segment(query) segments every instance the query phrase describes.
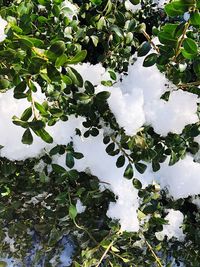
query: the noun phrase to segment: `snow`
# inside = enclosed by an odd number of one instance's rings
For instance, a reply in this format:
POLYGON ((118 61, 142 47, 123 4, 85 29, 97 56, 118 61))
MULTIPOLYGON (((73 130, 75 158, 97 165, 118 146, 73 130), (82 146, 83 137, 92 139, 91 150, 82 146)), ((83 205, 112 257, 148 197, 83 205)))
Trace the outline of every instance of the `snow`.
POLYGON ((87 206, 84 206, 80 199, 77 199, 76 208, 78 214, 83 213, 85 211, 86 207, 87 206))
MULTIPOLYGON (((73 135, 75 135, 75 128, 82 124, 81 123, 85 119, 75 118, 75 116, 71 116, 67 122, 60 121, 56 123, 56 125, 50 127, 46 127, 47 131, 51 134, 54 139, 54 143, 50 145, 47 144, 37 136, 33 132, 34 138, 33 145, 28 145, 22 144, 21 139, 25 129, 12 123, 12 119, 13 115, 20 117, 24 110, 30 106, 30 103, 25 99, 17 99, 13 98, 13 89, 6 91, 6 93, 0 94, 0 112, 1 116, 0 121, 0 129, 1 145, 4 146, 0 151, 0 155, 7 158, 11 160, 23 160, 27 158, 36 157, 40 154, 43 153, 45 148, 49 149, 58 144, 66 144, 70 142, 73 135)), ((45 96, 38 91, 34 97, 36 101, 40 102, 45 99, 45 96)))
POLYGON ((3 42, 5 40, 6 36, 4 30, 5 32, 5 28, 7 24, 7 21, 5 20, 0 16, 0 42, 3 42))
POLYGON ((194 123, 198 121, 197 108, 198 97, 191 93, 180 90, 173 91, 175 88, 155 66, 148 68, 143 67, 142 65, 144 58, 138 58, 136 62, 131 66, 129 67, 128 76, 123 77, 123 81, 118 83, 113 87, 103 89, 111 92, 111 96, 108 100, 109 105, 111 110, 115 116, 118 123, 121 127, 123 127, 128 135, 134 135, 144 124, 153 126, 154 130, 159 134, 166 136, 169 132, 178 133, 180 134, 186 125, 194 123), (169 101, 166 101, 160 98, 165 91, 171 90, 169 101))
POLYGON ((71 21, 74 15, 75 16, 76 16, 78 12, 78 7, 70 2, 71 1, 66 0, 62 2, 61 5, 61 14, 63 14, 67 16, 71 21))
POLYGON ((100 64, 93 65, 89 63, 85 63, 81 64, 73 65, 73 66, 81 75, 84 79, 86 82, 86 80, 90 81, 93 85, 97 85, 101 84, 101 81, 108 80, 110 79, 109 73, 106 71, 104 67, 100 64))
POLYGON ((165 218, 168 222, 168 224, 167 225, 163 225, 163 230, 155 233, 157 239, 161 241, 163 240, 166 235, 167 237, 168 240, 174 237, 178 239, 179 241, 183 241, 185 237, 185 236, 181 228, 181 225, 182 227, 184 217, 182 213, 179 211, 171 209, 168 210, 168 214, 165 218))
POLYGON ((196 162, 193 161, 193 157, 191 155, 187 155, 184 159, 179 161, 175 164, 171 166, 168 166, 168 162, 167 161, 161 164, 161 168, 159 171, 155 173, 155 176, 160 183, 161 187, 164 188, 166 187, 168 189, 169 193, 174 199, 185 198, 192 195, 196 195, 200 193, 200 181, 199 177, 200 169, 200 164, 196 162))
POLYGON ((165 4, 166 4, 170 1, 168 0, 154 0, 153 2, 157 4, 158 4, 159 9, 160 8, 163 8, 165 4))
POLYGON ((141 10, 141 4, 134 5, 128 0, 126 0, 125 3, 125 5, 126 9, 132 11, 133 12, 137 12, 140 8, 141 10))
POLYGON ((146 105, 146 123, 152 125, 156 133, 163 135, 161 136, 166 136, 170 132, 180 134, 185 126, 199 121, 198 117, 196 113, 197 111, 197 105, 198 99, 197 95, 192 94, 188 92, 185 92, 181 90, 177 90, 172 92, 171 93, 168 101, 166 101, 161 99, 154 102, 146 105))
POLYGON ((30 157, 37 156, 40 152, 44 145, 44 143, 41 139, 34 135, 34 142, 32 146, 28 146, 21 143, 21 138, 25 129, 21 127, 17 126, 12 123, 12 117, 15 115, 20 117, 20 116, 25 109, 31 105, 27 100, 23 99, 18 100, 13 98, 13 90, 10 90, 5 93, 0 93, 0 112, 1 116, 0 120, 1 144, 5 148, 2 148, 0 152, 2 157, 5 157, 12 160, 17 160, 24 159, 30 157))
POLYGON ((123 94, 121 89, 118 87, 114 88, 111 88, 110 93, 111 91, 111 96, 108 100, 108 103, 110 108, 115 116, 117 121, 119 125, 125 129, 127 134, 129 135, 133 135, 137 133, 138 129, 145 123, 145 116, 143 108, 144 100, 143 95, 141 90, 134 90, 130 93, 132 94, 125 93, 123 94))
POLYGON ((192 199, 192 203, 196 205, 199 210, 200 208, 200 197, 198 196, 193 196, 192 199))
POLYGON ((15 240, 14 239, 9 237, 8 232, 5 232, 6 236, 4 239, 4 242, 8 244, 11 252, 13 252, 13 253, 17 251, 17 248, 16 250, 14 243, 15 245, 15 240))
MULTIPOLYGON (((89 167, 91 173, 99 178, 102 183, 102 187, 106 187, 112 190, 117 197, 116 202, 110 204, 109 208, 107 212, 108 217, 114 218, 119 220, 121 225, 121 230, 132 231, 139 231, 139 223, 137 217, 137 209, 139 205, 137 194, 137 190, 133 186, 131 181, 124 178, 123 175, 125 167, 121 168, 116 168, 116 162, 117 156, 112 157, 107 154, 105 150, 105 146, 103 143, 103 131, 100 131, 100 134, 96 137, 84 138, 80 139, 80 137, 76 136, 73 139, 75 151, 80 151, 84 154, 84 158, 75 162, 75 168, 79 171, 83 171, 89 167)), ((54 157, 55 163, 56 163, 66 168, 65 161, 65 155, 58 157, 54 157)))
MULTIPOLYGON (((123 168, 116 168, 116 161, 118 156, 110 157, 105 150, 106 146, 103 143, 104 134, 109 132, 102 122, 103 128, 98 136, 86 138, 75 135, 75 129, 79 128, 83 133, 85 130, 81 123, 86 119, 80 117, 70 116, 67 122, 59 121, 53 126, 47 127, 47 131, 51 134, 54 139, 54 143, 49 145, 45 143, 38 137, 34 135, 34 143, 29 146, 21 143, 21 139, 24 129, 12 123, 12 115, 20 116, 25 108, 29 107, 30 103, 25 99, 18 100, 13 98, 13 91, 12 89, 0 94, 0 137, 1 143, 4 147, 0 150, 1 156, 13 160, 23 160, 27 158, 40 156, 45 150, 49 150, 57 144, 66 144, 73 140, 74 150, 84 154, 84 158, 75 162, 75 168, 79 171, 89 169, 91 173, 99 178, 101 189, 107 187, 116 195, 116 202, 109 203, 109 208, 107 212, 108 217, 119 220, 122 230, 127 231, 139 231, 139 225, 137 211, 139 204, 138 192, 133 186, 131 180, 124 179, 123 175, 127 162, 123 168)), ((89 81, 96 85, 96 92, 106 90, 112 93, 108 101, 109 107, 115 116, 118 123, 124 129, 127 134, 132 136, 145 125, 151 125, 156 133, 166 136, 169 132, 180 133, 186 125, 197 122, 198 118, 196 113, 198 100, 197 96, 188 92, 177 90, 154 65, 148 69, 142 66, 144 58, 138 58, 136 62, 129 67, 128 76, 122 76, 122 82, 117 81, 115 85, 111 87, 106 87, 101 85, 101 81, 110 79, 108 72, 99 64, 93 65, 86 63, 74 66, 84 79, 89 81), (160 98, 164 92, 170 90, 170 96, 168 102, 160 98)), ((200 165, 193 161, 192 155, 188 155, 173 166, 168 166, 168 160, 161 165, 161 169, 154 174, 149 164, 145 173, 142 176, 135 171, 135 176, 143 182, 143 187, 155 181, 160 183, 162 189, 166 188, 171 196, 175 199, 181 198, 200 193, 200 182, 198 178, 198 174, 200 170, 200 165)), ((65 155, 56 155, 53 159, 54 162, 66 168, 65 163, 65 155)), ((40 103, 46 99, 37 85, 38 91, 34 94, 34 98, 40 103)), ((78 212, 83 212, 83 205, 78 200, 77 205, 78 212)), ((37 165, 36 170, 40 171, 43 167, 41 163, 37 165)))
MULTIPOLYGON (((136 12, 141 9, 141 5, 140 3, 136 5, 134 5, 128 0, 125 1, 125 6, 127 10, 134 12, 132 13, 136 12)), ((158 4, 156 5, 160 8, 164 8, 164 5, 170 1, 167 0, 153 0, 153 3, 158 4)))

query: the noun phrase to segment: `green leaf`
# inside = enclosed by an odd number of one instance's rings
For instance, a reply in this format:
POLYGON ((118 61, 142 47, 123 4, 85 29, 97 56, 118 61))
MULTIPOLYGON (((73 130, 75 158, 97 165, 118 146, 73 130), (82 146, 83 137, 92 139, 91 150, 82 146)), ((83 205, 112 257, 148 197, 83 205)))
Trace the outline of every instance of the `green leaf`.
POLYGON ((72 203, 69 207, 69 215, 72 220, 76 220, 75 219, 77 215, 77 211, 76 206, 75 207, 72 203))
POLYGON ((97 47, 99 40, 99 38, 97 36, 93 35, 91 36, 90 37, 95 47, 97 47))
POLYGON ((145 56, 151 49, 151 46, 149 42, 143 42, 138 49, 137 56, 138 54, 138 58, 139 57, 145 56))
POLYGON ((52 156, 58 154, 60 150, 60 145, 57 145, 51 149, 49 153, 51 157, 52 156))
POLYGON ((134 178, 132 181, 134 187, 139 190, 142 188, 142 184, 138 179, 134 178))
POLYGON ((39 129, 41 130, 33 130, 36 134, 37 135, 40 137, 41 137, 41 139, 47 143, 53 143, 53 139, 48 132, 44 129, 39 129))
POLYGON ((28 95, 26 93, 22 93, 19 92, 15 93, 14 94, 14 98, 18 99, 27 98, 28 95))
POLYGON ((146 32, 146 25, 143 21, 143 23, 141 23, 137 26, 136 31, 140 33, 144 32, 145 30, 146 32))
POLYGON ((28 85, 32 92, 37 92, 37 88, 34 83, 30 80, 28 83, 28 85))
POLYGON ((115 144, 114 143, 110 143, 106 148, 106 151, 109 155, 109 153, 114 151, 115 147, 115 144))
POLYGON ((126 44, 132 44, 130 43, 134 40, 133 39, 134 36, 132 32, 128 32, 126 35, 126 44))
POLYGON ((84 86, 86 90, 86 92, 90 94, 94 94, 95 90, 95 89, 92 83, 91 82, 86 80, 84 84, 84 86))
POLYGON ((169 166, 171 166, 175 164, 179 159, 174 151, 173 152, 172 150, 171 155, 169 163, 169 166))
POLYGON ((33 142, 33 137, 29 128, 27 129, 26 129, 22 137, 22 143, 24 144, 31 145, 33 142))
POLYGON ((90 131, 90 134, 93 136, 97 136, 99 134, 99 130, 98 129, 93 127, 90 131))
POLYGON ((62 66, 67 62, 68 58, 65 54, 62 54, 61 56, 56 59, 55 65, 57 68, 61 66, 62 66))
POLYGON ((164 8, 165 12, 167 13, 167 15, 172 17, 182 15, 184 12, 181 10, 177 10, 172 3, 168 3, 170 4, 166 4, 164 8))
POLYGON ((76 64, 83 61, 86 57, 87 55, 87 50, 81 50, 83 51, 79 51, 72 59, 66 61, 67 64, 76 64))
POLYGON ((71 169, 72 168, 73 168, 75 163, 74 160, 73 154, 70 152, 69 151, 66 155, 66 161, 65 162, 67 167, 71 169))
POLYGON ((123 38, 123 33, 121 29, 116 25, 112 25, 110 28, 110 31, 113 31, 119 38, 123 38))
POLYGON ((106 27, 106 22, 104 17, 102 16, 99 20, 97 24, 97 28, 98 30, 102 30, 105 25, 106 27))
POLYGON ((143 174, 145 171, 147 167, 145 164, 141 163, 137 162, 139 163, 135 163, 135 167, 139 173, 143 174))
POLYGON ((160 169, 160 165, 159 162, 155 161, 152 161, 152 168, 154 172, 158 171, 160 169))
POLYGON ((197 56, 195 54, 191 54, 186 51, 187 50, 182 49, 181 52, 183 56, 187 59, 193 59, 197 56))
POLYGON ((188 11, 189 8, 194 5, 194 3, 192 0, 190 4, 189 2, 182 0, 175 0, 170 3, 165 5, 164 9, 168 16, 169 16, 173 17, 182 15, 187 11, 188 11))
POLYGON ((116 162, 116 166, 119 168, 124 166, 125 162, 125 157, 126 156, 122 155, 120 156, 119 156, 116 162))
POLYGON ((50 47, 47 53, 47 56, 50 58, 54 58, 52 59, 59 57, 63 54, 64 54, 65 50, 66 46, 65 48, 65 43, 62 41, 57 41, 53 43, 50 47))
POLYGON ((161 31, 158 35, 159 40, 162 44, 166 44, 170 46, 175 46, 177 43, 177 39, 175 38, 174 37, 172 34, 167 32, 161 31))
POLYGON ((114 83, 110 80, 105 80, 107 81, 101 81, 101 84, 107 87, 111 87, 113 84, 114 83))
POLYGON ((57 164, 53 164, 51 165, 53 170, 53 171, 59 174, 61 174, 66 173, 66 169, 61 166, 57 164))
POLYGON ((110 141, 110 137, 109 136, 105 136, 103 139, 103 142, 104 144, 108 144, 110 141))
POLYGON ((75 85, 79 86, 77 87, 82 87, 83 85, 83 81, 82 77, 74 68, 70 67, 68 67, 68 74, 71 79, 75 85))
POLYGON ((155 64, 157 60, 158 55, 155 53, 153 53, 149 55, 144 59, 143 66, 145 67, 149 67, 155 64))
POLYGON ((60 72, 56 69, 57 68, 52 65, 53 64, 48 64, 47 69, 47 73, 48 77, 52 80, 50 81, 56 82, 60 82, 61 78, 60 72))
POLYGON ((30 47, 30 48, 34 46, 36 47, 40 47, 44 45, 44 42, 41 40, 37 38, 23 35, 18 36, 21 38, 19 40, 29 47, 30 47))
POLYGON ((145 214, 140 210, 138 208, 138 211, 137 216, 139 220, 143 220, 146 216, 146 214, 145 214))
POLYGON ((71 85, 72 84, 72 80, 69 76, 65 75, 61 75, 63 82, 67 85, 71 85))
POLYGON ((194 71, 197 77, 200 77, 200 59, 197 59, 199 60, 194 61, 193 66, 194 71))
POLYGON ((39 111, 41 115, 45 116, 49 114, 46 110, 44 106, 37 102, 34 102, 35 108, 39 111))
POLYGON ((190 54, 197 54, 198 52, 198 47, 196 43, 193 39, 189 38, 186 38, 183 42, 183 46, 186 52, 190 54))
POLYGON ((26 87, 27 85, 25 80, 21 82, 15 87, 14 91, 14 95, 18 93, 23 93, 26 89, 26 87))
POLYGON ((116 80, 117 78, 116 73, 113 71, 110 70, 108 71, 112 80, 116 80))
POLYGON ((137 21, 134 19, 130 20, 130 21, 128 25, 128 31, 130 32, 134 31, 135 27, 136 27, 137 21))
POLYGON ((130 0, 130 2, 134 5, 136 5, 140 3, 140 0, 130 0))
POLYGON ((196 26, 200 26, 200 15, 199 11, 194 11, 196 12, 191 13, 190 17, 190 21, 192 25, 196 26))
POLYGON ((26 38, 22 37, 18 39, 19 43, 20 43, 22 48, 24 48, 24 46, 28 48, 31 48, 35 45, 31 42, 33 41, 31 41, 26 38))
POLYGON ((25 110, 24 111, 21 116, 20 120, 24 121, 28 121, 31 116, 32 116, 32 107, 30 107, 25 110))
POLYGON ((20 120, 18 117, 14 116, 12 118, 14 124, 18 126, 20 126, 24 128, 28 128, 29 124, 28 126, 28 122, 20 120))
POLYGON ((41 120, 34 120, 28 123, 28 124, 31 129, 36 130, 36 131, 41 129, 45 127, 45 123, 41 120))
POLYGON ((77 152, 73 152, 73 157, 77 159, 81 159, 85 156, 81 153, 77 152))
POLYGON ((132 165, 133 164, 129 163, 126 168, 124 173, 124 177, 128 179, 132 179, 134 174, 132 165))
POLYGON ((91 99, 91 96, 87 94, 83 93, 76 93, 74 97, 76 100, 83 101, 87 101, 91 99))
POLYGON ((10 83, 7 79, 1 78, 0 79, 0 91, 6 89, 10 88, 9 87, 10 83))
POLYGON ((103 92, 99 92, 96 96, 97 99, 99 100, 103 100, 103 101, 108 99, 109 98, 111 93, 107 91, 101 91, 103 92))

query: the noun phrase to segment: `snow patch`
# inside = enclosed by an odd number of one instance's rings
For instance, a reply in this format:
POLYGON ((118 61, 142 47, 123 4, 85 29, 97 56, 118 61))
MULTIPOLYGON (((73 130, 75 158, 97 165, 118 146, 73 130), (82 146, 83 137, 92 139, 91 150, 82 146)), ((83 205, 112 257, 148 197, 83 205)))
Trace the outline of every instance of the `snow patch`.
POLYGON ((199 177, 200 169, 200 164, 196 162, 193 161, 193 157, 190 155, 186 155, 186 157, 182 160, 180 160, 175 164, 171 166, 168 166, 168 160, 161 164, 161 168, 157 173, 156 171, 155 176, 160 183, 162 188, 167 188, 169 192, 170 195, 174 197, 174 199, 185 198, 192 195, 196 195, 200 193, 200 181, 199 177))
POLYGON ((85 211, 86 207, 87 206, 84 206, 80 199, 77 199, 76 208, 78 214, 83 213, 85 211))
POLYGON ((163 230, 155 233, 157 239, 161 241, 163 240, 166 235, 168 240, 174 237, 178 239, 179 241, 183 241, 185 237, 181 228, 181 226, 183 223, 184 216, 183 215, 180 211, 169 209, 168 212, 169 212, 167 216, 165 218, 168 222, 168 224, 163 226, 163 230))
POLYGON ((5 31, 4 33, 5 29, 6 25, 7 25, 7 21, 5 20, 0 16, 0 42, 3 42, 5 40, 6 36, 5 31))

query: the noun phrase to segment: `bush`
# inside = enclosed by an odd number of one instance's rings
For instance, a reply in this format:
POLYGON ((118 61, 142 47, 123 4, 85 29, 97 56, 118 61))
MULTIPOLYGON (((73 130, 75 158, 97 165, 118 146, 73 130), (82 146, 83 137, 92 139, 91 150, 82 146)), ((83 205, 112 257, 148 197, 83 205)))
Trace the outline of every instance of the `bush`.
POLYGON ((62 245, 60 241, 64 236, 69 235, 75 247, 71 266, 97 267, 102 266, 175 266, 199 266, 199 197, 199 165, 198 161, 199 139, 199 113, 200 63, 199 50, 200 4, 198 0, 172 0, 164 5, 161 1, 146 0, 136 1, 89 0, 85 1, 42 0, 10 1, 1 1, 0 12, 0 92, 1 131, 0 186, 1 192, 0 219, 1 253, 19 259, 26 265, 25 259, 33 241, 31 233, 36 233, 40 241, 40 247, 32 264, 34 267, 44 258, 44 266, 58 266, 62 245))

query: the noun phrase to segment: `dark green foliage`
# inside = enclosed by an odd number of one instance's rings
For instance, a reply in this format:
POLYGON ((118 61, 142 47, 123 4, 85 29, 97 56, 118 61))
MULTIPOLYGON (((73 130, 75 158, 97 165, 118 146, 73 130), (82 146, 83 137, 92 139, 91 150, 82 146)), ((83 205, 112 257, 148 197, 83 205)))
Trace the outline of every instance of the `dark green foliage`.
MULTIPOLYGON (((107 153, 116 158, 116 168, 124 168, 124 179, 130 179, 130 186, 134 186, 140 200, 140 206, 137 212, 140 224, 138 232, 121 232, 119 222, 110 220, 106 214, 110 203, 116 200, 112 192, 102 186, 100 191, 98 178, 87 172, 79 172, 75 169, 77 160, 84 160, 84 155, 79 151, 74 150, 73 143, 56 145, 49 151, 45 151, 41 158, 22 161, 9 161, 5 158, 0 158, 0 224, 1 250, 14 257, 23 259, 31 245, 31 239, 26 230, 35 230, 42 238, 42 247, 36 260, 37 264, 43 252, 47 255, 45 265, 47 267, 55 251, 59 254, 58 244, 63 235, 70 234, 75 242, 76 249, 72 266, 77 267, 108 266, 112 267, 125 266, 173 266, 173 256, 176 261, 183 261, 187 267, 199 266, 200 258, 199 254, 200 220, 198 211, 189 198, 176 200, 169 198, 164 191, 160 191, 159 185, 155 184, 144 187, 136 176, 137 172, 143 174, 150 163, 154 172, 158 171, 162 163, 169 157, 169 165, 174 165, 188 153, 196 154, 200 146, 194 140, 200 133, 199 123, 187 125, 180 135, 170 133, 165 137, 156 134, 151 127, 145 126, 133 136, 127 136, 117 123, 109 108, 107 101, 111 94, 107 91, 95 92, 96 85, 84 80, 73 65, 81 62, 100 63, 107 68, 110 78, 101 83, 105 86, 111 86, 118 81, 118 73, 127 73, 129 64, 134 62, 133 56, 144 57, 143 67, 157 66, 162 73, 180 89, 199 95, 200 64, 199 51, 200 3, 196 0, 173 0, 166 4, 164 10, 157 9, 151 0, 130 0, 133 5, 141 4, 142 9, 135 13, 126 9, 124 1, 102 0, 71 1, 79 7, 79 13, 73 16, 69 8, 61 8, 62 1, 38 0, 16 1, 0 1, 0 15, 9 22, 6 40, 0 44, 0 92, 14 88, 14 97, 27 99, 28 107, 19 117, 13 116, 13 124, 23 128, 22 143, 30 146, 34 141, 35 134, 48 144, 54 142, 46 127, 54 125, 60 120, 66 121, 70 115, 84 116, 85 133, 76 128, 76 134, 86 138, 98 136, 103 122, 110 130, 103 139, 107 153), (186 237, 185 241, 181 243, 174 239, 160 241, 156 239, 155 232, 161 231, 165 223, 166 209, 181 210, 185 216, 183 228, 186 237), (6 231, 16 242, 16 251, 12 254, 4 240, 6 231), (48 100, 40 103, 34 99, 34 94, 37 90, 36 81, 48 100), (66 167, 54 163, 53 156, 64 155, 66 167), (78 198, 86 207, 86 211, 80 214, 77 213, 76 204, 78 198), (156 264, 153 251, 160 259, 161 265, 156 264), (186 11, 190 14, 189 20, 185 21, 183 16, 186 11), (153 41, 156 35, 161 43, 156 46, 153 41), (36 165, 42 161, 42 169, 38 170, 36 165), (34 206, 31 201, 34 196, 38 200, 34 206), (184 71, 180 70, 180 64, 186 65, 184 71), (106 251, 105 257, 100 261, 106 251), (39 194, 44 194, 40 199, 39 194)), ((161 99, 168 101, 171 92, 166 90, 161 99)))

